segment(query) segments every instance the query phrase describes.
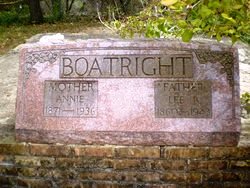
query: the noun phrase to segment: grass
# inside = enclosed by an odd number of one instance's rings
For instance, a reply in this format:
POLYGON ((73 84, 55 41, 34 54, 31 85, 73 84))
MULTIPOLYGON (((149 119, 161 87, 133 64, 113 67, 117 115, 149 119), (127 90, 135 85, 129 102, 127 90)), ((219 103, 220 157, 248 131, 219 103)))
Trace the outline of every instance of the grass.
POLYGON ((27 39, 34 35, 39 33, 60 32, 60 33, 69 32, 74 33, 83 32, 86 27, 93 27, 100 26, 100 22, 91 20, 88 18, 78 18, 77 20, 71 21, 64 20, 63 22, 50 23, 46 23, 38 25, 21 24, 1 25, 0 26, 0 55, 2 55, 9 51, 9 50, 14 48, 20 44, 25 43, 26 39, 27 39))

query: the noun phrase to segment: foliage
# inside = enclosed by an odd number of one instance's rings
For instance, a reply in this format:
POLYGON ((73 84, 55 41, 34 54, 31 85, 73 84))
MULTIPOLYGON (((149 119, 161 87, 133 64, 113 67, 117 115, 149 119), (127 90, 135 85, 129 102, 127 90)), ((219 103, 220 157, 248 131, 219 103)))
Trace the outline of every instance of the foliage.
POLYGON ((163 0, 160 2, 156 0, 136 16, 131 16, 122 21, 116 20, 111 23, 114 28, 124 37, 131 37, 135 34, 145 35, 146 37, 161 38, 172 36, 177 37, 181 37, 183 41, 187 42, 190 41, 193 35, 204 35, 215 38, 219 41, 224 37, 230 37, 233 43, 238 40, 242 40, 246 42, 250 43, 250 0, 174 0, 163 0))
POLYGON ((5 26, 13 24, 22 24, 26 23, 29 19, 29 9, 27 5, 22 5, 24 6, 17 7, 13 7, 9 10, 5 11, 0 11, 0 25, 5 25, 5 26))
POLYGON ((246 110, 249 115, 250 111, 250 93, 247 92, 241 95, 241 103, 242 107, 246 110))
POLYGON ((241 98, 241 102, 244 104, 248 104, 249 103, 250 105, 250 93, 246 92, 247 93, 242 94, 241 98))

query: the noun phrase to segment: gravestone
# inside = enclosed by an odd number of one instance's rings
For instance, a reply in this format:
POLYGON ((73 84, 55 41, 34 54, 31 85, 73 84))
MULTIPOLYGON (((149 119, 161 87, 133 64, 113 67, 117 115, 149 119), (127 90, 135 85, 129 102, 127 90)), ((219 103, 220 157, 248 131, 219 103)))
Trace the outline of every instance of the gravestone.
POLYGON ((85 40, 57 45, 35 45, 24 48, 20 54, 20 63, 16 115, 16 140, 21 141, 45 143, 104 144, 139 145, 205 145, 209 146, 232 145, 237 145, 239 137, 240 124, 239 78, 238 55, 236 49, 219 44, 195 42, 189 44, 167 40, 150 40, 142 39, 134 40, 108 39, 85 40))

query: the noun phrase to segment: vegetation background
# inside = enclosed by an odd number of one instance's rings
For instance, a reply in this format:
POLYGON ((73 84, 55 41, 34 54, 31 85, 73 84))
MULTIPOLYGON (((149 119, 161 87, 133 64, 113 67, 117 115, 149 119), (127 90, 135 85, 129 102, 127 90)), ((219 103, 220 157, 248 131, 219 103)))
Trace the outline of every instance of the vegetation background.
POLYGON ((250 44, 250 0, 0 0, 0 55, 19 44, 25 42, 25 39, 37 33, 48 32, 81 32, 84 27, 99 26, 103 24, 110 29, 118 33, 123 37, 132 37, 136 34, 148 37, 158 38, 175 37, 180 37, 183 41, 188 42, 195 35, 199 35, 205 37, 215 38, 219 41, 226 37, 230 37, 233 43, 240 40, 250 44))
POLYGON ((155 1, 151 1, 149 5, 145 8, 136 16, 132 16, 128 17, 122 22, 118 20, 114 22, 115 27, 117 28, 122 36, 132 36, 136 33, 150 37, 164 38, 172 36, 175 37, 180 37, 185 42, 189 42, 194 35, 200 35, 204 37, 215 38, 219 41, 221 41, 223 37, 230 37, 233 44, 238 40, 241 40, 247 43, 250 43, 250 0, 174 0, 163 0, 159 1, 155 1))
MULTIPOLYGON (((103 25, 113 31, 118 33, 123 37, 132 37, 136 35, 154 38, 180 37, 184 42, 189 42, 193 36, 199 36, 213 38, 219 41, 226 37, 231 39, 233 45, 238 39, 250 45, 250 0, 0 0, 0 55, 5 53, 20 44, 25 42, 25 40, 38 33, 47 33, 54 32, 67 33, 65 32, 77 33, 81 32, 87 27, 99 27, 103 25)), ((241 99, 245 108, 250 112, 250 93, 244 93, 241 99)))

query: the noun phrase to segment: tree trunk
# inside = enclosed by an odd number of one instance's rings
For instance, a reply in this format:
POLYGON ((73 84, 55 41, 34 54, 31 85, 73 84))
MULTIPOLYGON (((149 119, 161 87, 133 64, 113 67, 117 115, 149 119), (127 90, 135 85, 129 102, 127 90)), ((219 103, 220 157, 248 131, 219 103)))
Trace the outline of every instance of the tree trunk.
POLYGON ((28 0, 29 7, 30 13, 30 22, 36 24, 42 23, 43 21, 43 16, 40 4, 40 0, 28 0))
POLYGON ((66 0, 66 14, 70 14, 69 13, 75 0, 70 0, 72 1, 66 0))

